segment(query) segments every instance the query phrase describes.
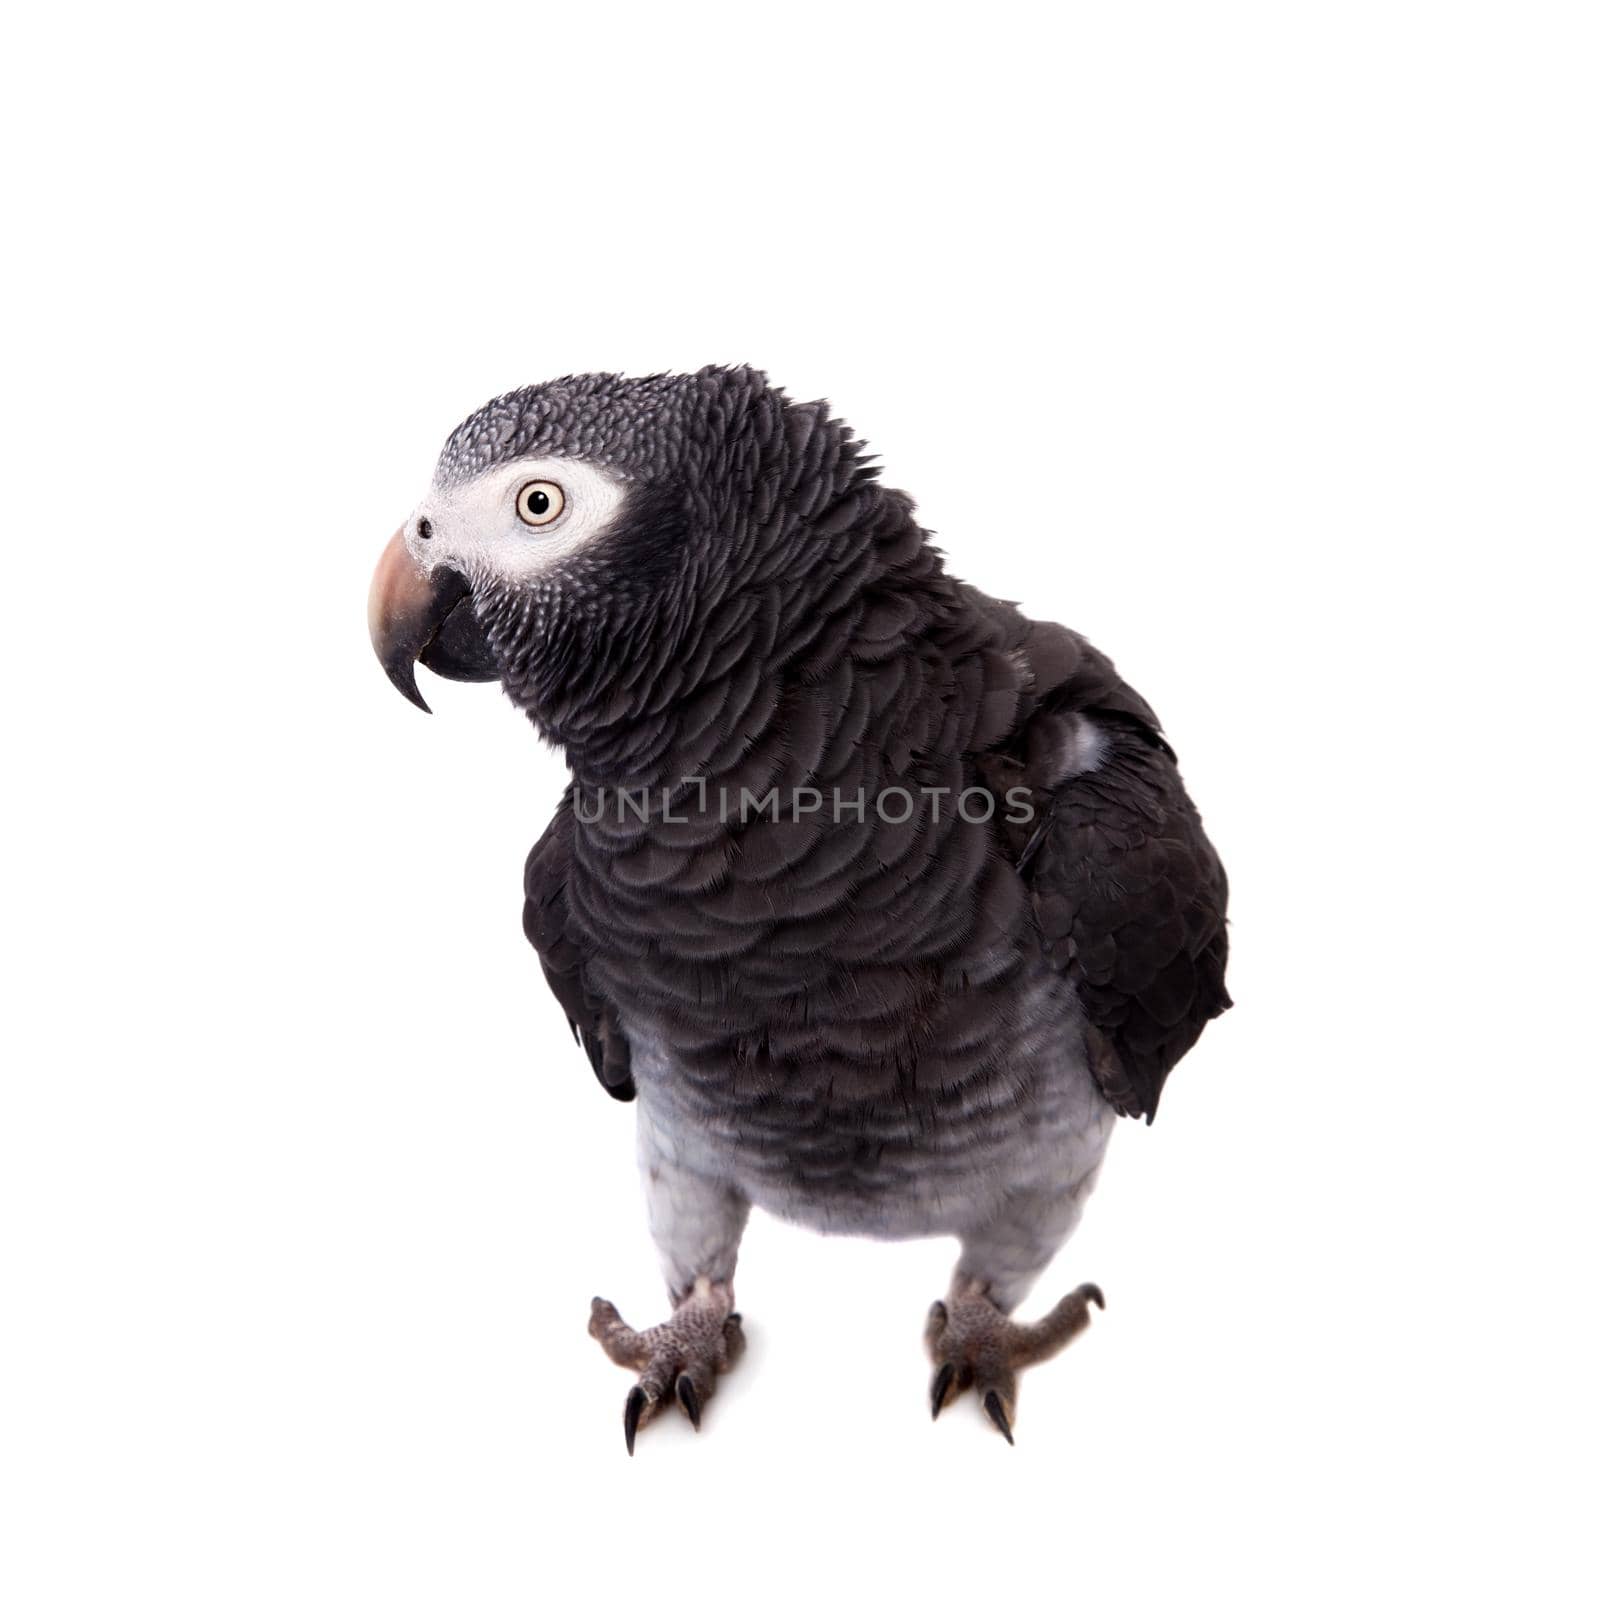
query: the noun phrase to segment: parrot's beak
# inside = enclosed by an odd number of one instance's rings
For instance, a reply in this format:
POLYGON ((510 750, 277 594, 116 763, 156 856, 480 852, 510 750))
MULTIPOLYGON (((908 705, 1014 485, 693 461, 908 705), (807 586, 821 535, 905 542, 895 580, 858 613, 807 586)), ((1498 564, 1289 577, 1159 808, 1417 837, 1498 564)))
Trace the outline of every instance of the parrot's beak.
POLYGON ((368 616, 372 645, 390 681, 407 699, 426 712, 430 710, 417 686, 413 667, 418 660, 441 676, 461 681, 491 681, 500 675, 493 653, 477 622, 466 579, 442 566, 430 577, 417 565, 406 545, 403 527, 391 538, 375 570, 369 595, 368 616))

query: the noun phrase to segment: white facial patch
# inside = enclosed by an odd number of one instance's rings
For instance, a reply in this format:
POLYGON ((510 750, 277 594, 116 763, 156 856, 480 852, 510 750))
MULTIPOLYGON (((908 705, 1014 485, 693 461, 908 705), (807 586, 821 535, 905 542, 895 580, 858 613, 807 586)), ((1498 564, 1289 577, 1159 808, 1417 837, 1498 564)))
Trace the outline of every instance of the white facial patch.
POLYGON ((562 559, 611 531, 625 496, 626 485, 588 463, 573 458, 539 457, 507 463, 469 481, 430 491, 406 525, 406 545, 425 573, 442 564, 458 570, 471 581, 495 577, 510 586, 530 585, 562 559), (544 526, 530 526, 518 515, 517 502, 521 488, 536 481, 558 485, 565 503, 560 515, 544 526))

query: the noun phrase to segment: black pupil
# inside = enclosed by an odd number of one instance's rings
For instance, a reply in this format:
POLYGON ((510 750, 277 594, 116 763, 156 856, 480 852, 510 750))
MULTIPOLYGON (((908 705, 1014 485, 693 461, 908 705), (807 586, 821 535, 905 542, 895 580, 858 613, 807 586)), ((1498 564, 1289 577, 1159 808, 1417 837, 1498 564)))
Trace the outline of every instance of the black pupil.
POLYGON ((529 513, 534 516, 542 516, 548 512, 551 502, 548 494, 542 490, 533 490, 527 497, 526 503, 529 513))

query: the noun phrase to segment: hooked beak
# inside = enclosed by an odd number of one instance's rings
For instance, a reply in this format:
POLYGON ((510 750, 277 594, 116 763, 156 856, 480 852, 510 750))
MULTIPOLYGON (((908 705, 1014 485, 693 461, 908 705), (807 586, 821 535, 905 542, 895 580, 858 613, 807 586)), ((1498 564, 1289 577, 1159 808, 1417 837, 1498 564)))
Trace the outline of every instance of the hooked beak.
POLYGON ((418 660, 441 676, 460 681, 487 682, 499 677, 499 667, 475 617, 467 581, 458 574, 440 566, 431 578, 417 565, 406 545, 403 527, 389 541, 374 573, 368 603, 369 629, 373 647, 390 681, 407 699, 426 712, 431 711, 417 687, 413 667, 418 660))

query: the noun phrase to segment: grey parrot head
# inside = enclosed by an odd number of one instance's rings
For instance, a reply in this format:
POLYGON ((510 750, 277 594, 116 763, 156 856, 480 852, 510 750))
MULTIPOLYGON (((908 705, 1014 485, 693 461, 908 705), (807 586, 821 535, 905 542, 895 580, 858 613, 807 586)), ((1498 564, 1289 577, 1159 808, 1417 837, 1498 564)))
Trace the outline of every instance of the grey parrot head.
POLYGON ((413 671, 416 660, 447 678, 500 682, 546 736, 560 742, 598 721, 623 717, 658 695, 663 680, 754 584, 777 596, 794 590, 794 605, 775 604, 774 628, 797 610, 829 536, 830 513, 842 500, 876 486, 858 445, 821 403, 795 404, 753 369, 710 367, 693 374, 628 378, 604 374, 565 377, 495 398, 459 425, 444 445, 427 495, 390 541, 374 577, 368 614, 374 648, 395 686, 426 711, 413 671))

